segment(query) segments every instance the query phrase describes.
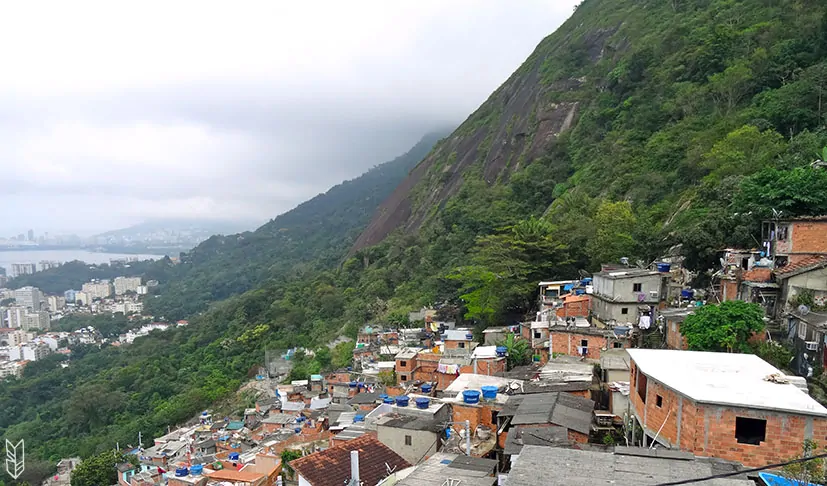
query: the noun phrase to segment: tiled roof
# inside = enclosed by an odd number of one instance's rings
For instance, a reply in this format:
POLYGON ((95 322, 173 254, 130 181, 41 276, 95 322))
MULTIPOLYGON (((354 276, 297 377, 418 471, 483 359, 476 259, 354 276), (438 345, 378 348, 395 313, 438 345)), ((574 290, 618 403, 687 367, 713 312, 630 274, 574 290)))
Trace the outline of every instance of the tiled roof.
POLYGON ((783 278, 789 277, 809 270, 827 266, 827 256, 812 256, 795 263, 789 264, 776 270, 776 275, 783 278))
POLYGON ((359 451, 359 473, 361 483, 367 486, 376 485, 379 481, 388 476, 388 467, 392 470, 400 470, 411 466, 407 461, 372 435, 363 435, 338 446, 291 461, 290 466, 313 486, 342 486, 350 477, 350 452, 355 450, 359 451))

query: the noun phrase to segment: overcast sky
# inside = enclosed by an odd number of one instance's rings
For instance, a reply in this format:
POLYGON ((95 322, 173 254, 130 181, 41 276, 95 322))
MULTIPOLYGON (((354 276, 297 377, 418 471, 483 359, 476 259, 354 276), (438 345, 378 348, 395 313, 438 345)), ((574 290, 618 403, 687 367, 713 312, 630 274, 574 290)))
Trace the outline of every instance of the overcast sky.
POLYGON ((3 54, 0 81, 0 198, 4 210, 0 222, 0 237, 29 230, 89 234, 159 218, 228 218, 260 223, 337 184, 402 153, 433 127, 458 124, 513 72, 542 38, 551 33, 572 13, 575 0, 504 0, 318 1, 166 2, 77 2, 9 2, 0 6, 0 39, 3 54))

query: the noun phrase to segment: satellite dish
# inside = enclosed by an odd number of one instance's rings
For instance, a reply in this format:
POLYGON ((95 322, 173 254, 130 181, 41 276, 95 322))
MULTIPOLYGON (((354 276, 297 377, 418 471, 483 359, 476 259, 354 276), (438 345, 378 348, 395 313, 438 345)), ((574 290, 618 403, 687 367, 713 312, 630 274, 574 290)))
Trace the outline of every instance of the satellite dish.
POLYGON ((803 304, 802 304, 798 306, 798 311, 800 315, 805 316, 809 314, 810 310, 810 309, 807 305, 803 304))

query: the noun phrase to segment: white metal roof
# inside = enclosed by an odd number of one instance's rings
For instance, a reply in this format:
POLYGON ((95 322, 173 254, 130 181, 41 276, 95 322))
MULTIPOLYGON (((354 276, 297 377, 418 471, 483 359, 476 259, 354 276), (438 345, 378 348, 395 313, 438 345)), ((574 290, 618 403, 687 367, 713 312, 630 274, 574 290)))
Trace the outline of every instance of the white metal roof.
POLYGON ((764 380, 770 375, 776 374, 784 376, 782 372, 757 356, 750 354, 723 353, 688 351, 637 349, 628 349, 629 354, 640 370, 649 377, 678 392, 698 402, 821 416, 827 416, 827 409, 791 383, 781 384, 764 380))
POLYGON ((460 341, 468 341, 467 335, 472 334, 472 330, 458 329, 456 330, 447 330, 446 332, 447 338, 446 336, 445 340, 460 341))
POLYGON ((518 380, 472 373, 462 373, 446 388, 444 392, 446 396, 455 394, 464 390, 473 389, 478 390, 483 386, 496 386, 501 387, 506 386, 512 382, 523 383, 523 380, 518 380))
POLYGON ((573 284, 579 282, 576 280, 563 280, 559 281, 542 281, 537 285, 542 287, 545 286, 573 284))
POLYGON ((487 359, 496 357, 496 350, 497 346, 478 346, 474 349, 471 357, 475 359, 487 359))

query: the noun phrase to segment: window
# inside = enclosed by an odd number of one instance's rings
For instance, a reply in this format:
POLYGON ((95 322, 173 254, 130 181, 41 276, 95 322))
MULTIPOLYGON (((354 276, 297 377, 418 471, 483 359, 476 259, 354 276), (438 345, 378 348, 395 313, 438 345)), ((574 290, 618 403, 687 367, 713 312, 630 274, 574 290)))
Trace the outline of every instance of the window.
POLYGON ((614 343, 613 341, 613 348, 615 349, 619 349, 623 348, 623 343, 619 341, 615 341, 614 343))
POLYGON ((647 380, 646 376, 637 369, 636 375, 637 379, 636 381, 638 394, 642 402, 645 404, 646 400, 646 396, 647 380))
POLYGON ((735 436, 738 443, 758 445, 766 439, 766 420, 742 417, 736 417, 735 426, 735 436))
POLYGON ((402 382, 406 382, 407 380, 407 375, 403 375, 405 374, 401 375, 400 376, 400 381, 402 382))
POLYGON ((412 439, 411 435, 405 435, 405 445, 407 446, 411 446, 412 444, 412 439))
POLYGON ((782 241, 783 241, 787 240, 789 227, 785 225, 783 226, 779 226, 778 229, 777 236, 777 240, 782 241))
POLYGON ((458 345, 459 348, 465 348, 465 343, 463 342, 459 342, 458 345))
POLYGON ((535 339, 540 339, 542 336, 541 332, 537 331, 535 331, 534 336, 535 339))
POLYGON ((625 307, 621 309, 621 314, 626 315, 628 314, 629 310, 629 309, 625 307))
POLYGON ((642 292, 642 283, 633 283, 633 292, 642 292))
POLYGON ((806 340, 807 336, 807 324, 802 321, 799 320, 797 323, 797 333, 798 337, 804 340, 806 340))
POLYGON ((662 408, 663 401, 663 397, 659 395, 656 395, 656 405, 658 408, 662 408))
POLYGON ((406 361, 402 360, 401 362, 400 360, 400 367, 406 367, 407 365, 406 361))
POLYGON ((491 423, 495 425, 497 425, 498 421, 498 416, 499 412, 495 410, 492 410, 491 413, 491 423))
POLYGON ((583 347, 588 347, 588 341, 584 339, 585 340, 581 340, 580 346, 583 347))

